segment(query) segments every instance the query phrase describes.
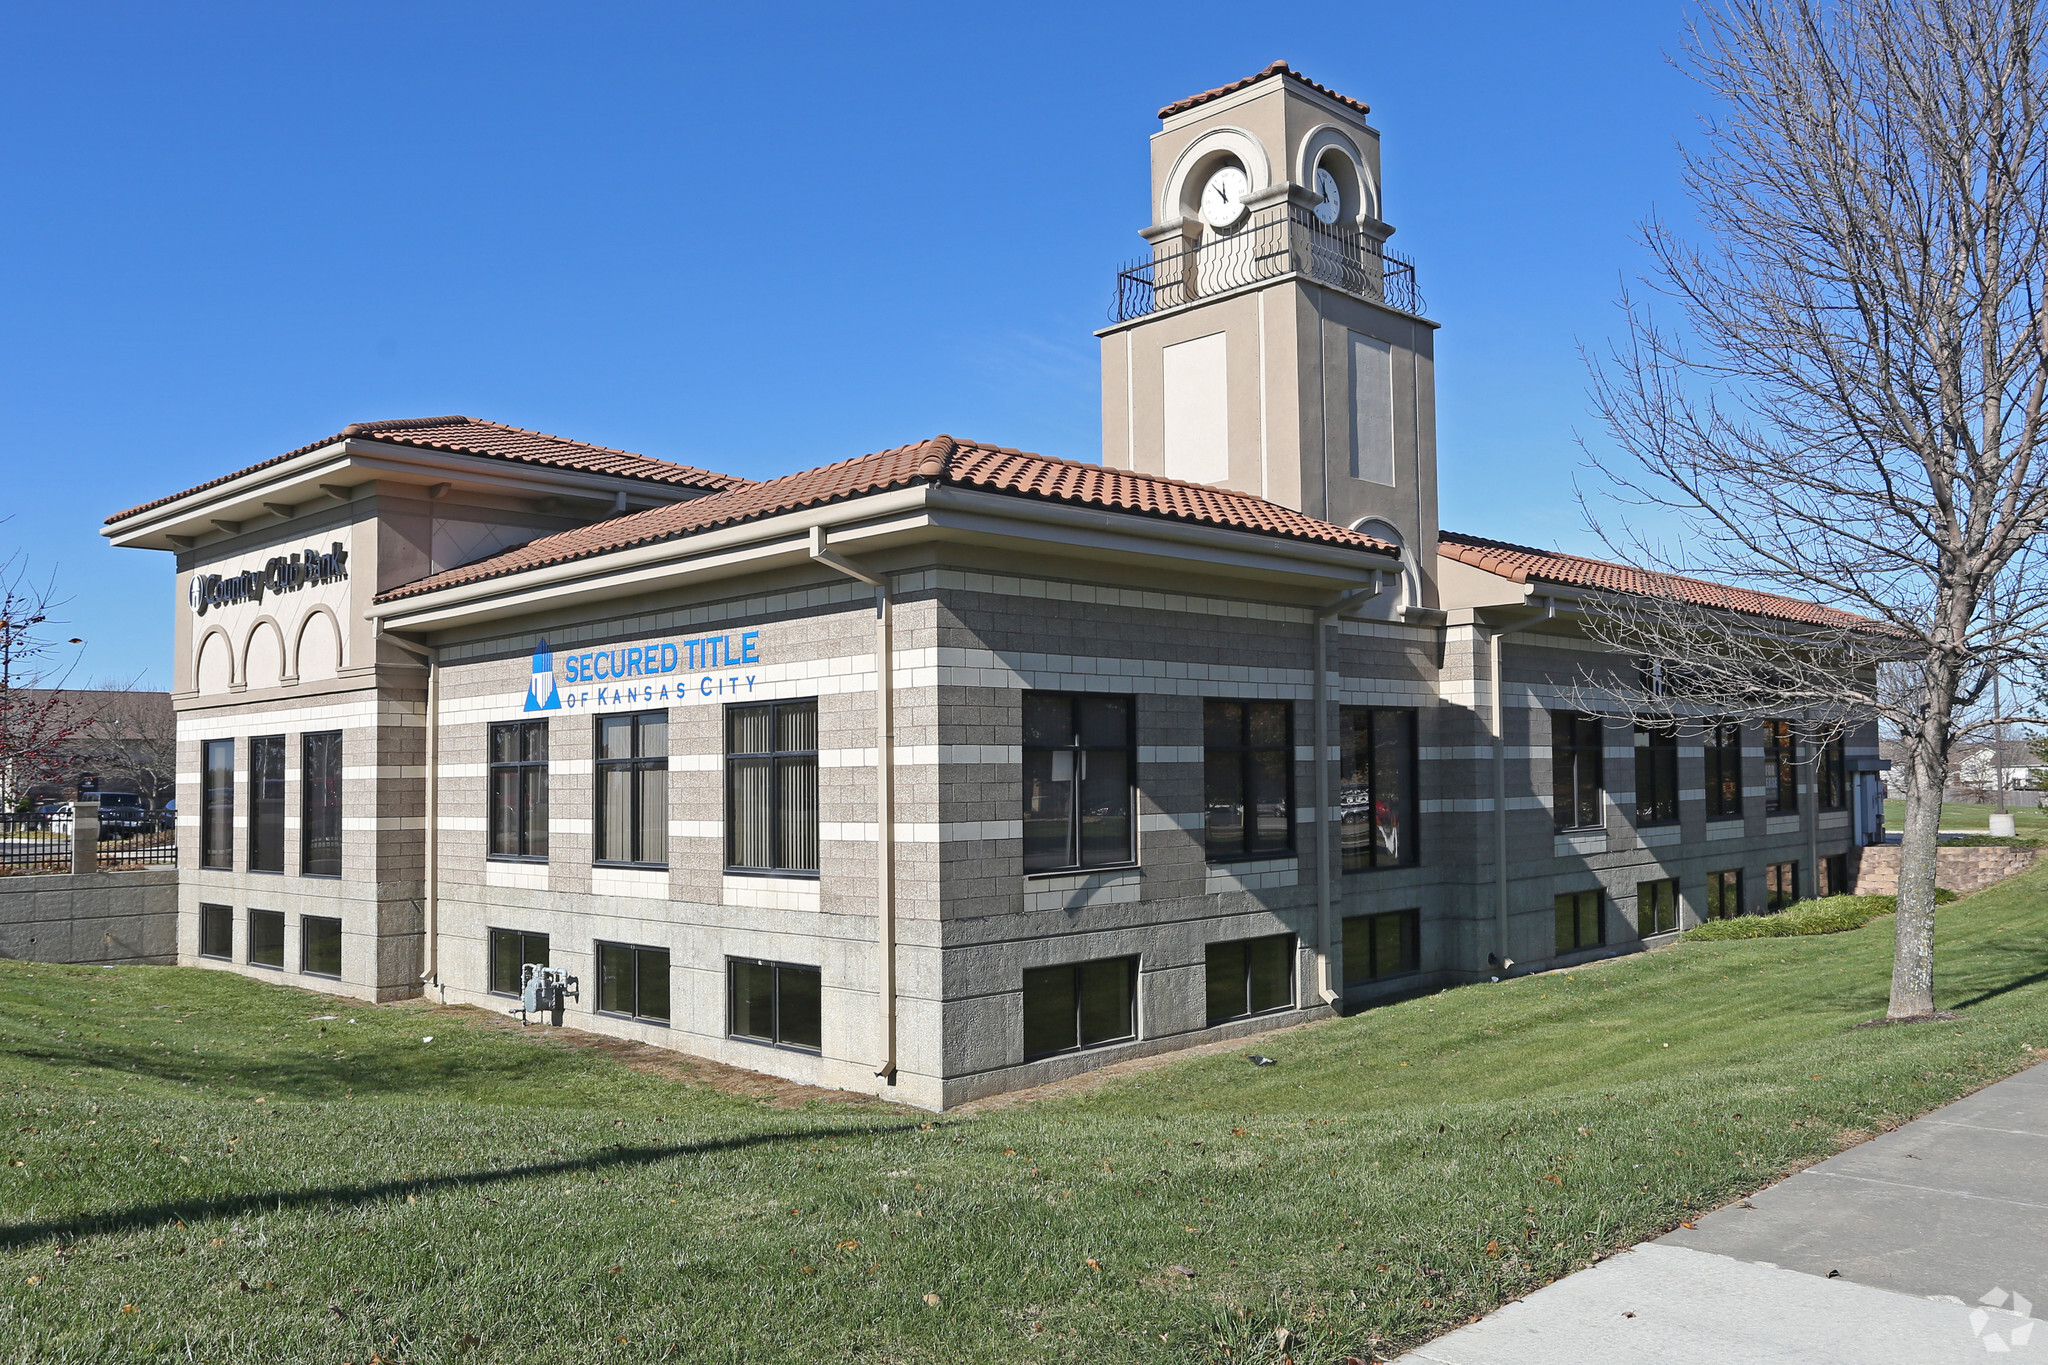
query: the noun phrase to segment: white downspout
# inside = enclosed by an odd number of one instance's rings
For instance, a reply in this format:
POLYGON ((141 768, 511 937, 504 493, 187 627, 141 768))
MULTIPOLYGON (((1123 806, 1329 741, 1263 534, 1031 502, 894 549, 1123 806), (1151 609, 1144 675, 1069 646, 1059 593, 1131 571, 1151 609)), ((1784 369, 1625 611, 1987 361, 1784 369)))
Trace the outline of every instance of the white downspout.
POLYGON ((421 982, 441 988, 438 976, 438 797, 439 775, 439 704, 440 674, 437 648, 414 643, 385 631, 380 619, 376 626, 376 638, 391 643, 421 659, 428 671, 426 707, 423 875, 424 965, 421 982))
POLYGON ((897 1052, 895 893, 893 870, 893 644, 890 595, 887 580, 827 548, 827 530, 819 524, 810 528, 810 559, 874 588, 876 620, 877 753, 876 781, 878 1004, 883 1056, 875 1074, 891 1086, 896 1082, 897 1052))
POLYGON ((1348 609, 1383 592, 1386 578, 1376 570, 1371 587, 1349 591, 1316 608, 1312 623, 1313 640, 1314 780, 1316 803, 1316 879, 1318 918, 1317 951, 1318 994, 1324 1005, 1337 1005, 1342 999, 1341 984, 1333 980, 1331 958, 1334 893, 1333 878, 1334 826, 1330 816, 1328 697, 1328 652, 1325 628, 1348 609))
POLYGON ((1489 627, 1489 668, 1494 781, 1493 805, 1497 951, 1494 957, 1500 976, 1505 978, 1513 962, 1509 954, 1509 898, 1507 862, 1506 778, 1501 636, 1553 620, 1557 611, 1554 597, 1541 597, 1542 614, 1505 626, 1489 627))

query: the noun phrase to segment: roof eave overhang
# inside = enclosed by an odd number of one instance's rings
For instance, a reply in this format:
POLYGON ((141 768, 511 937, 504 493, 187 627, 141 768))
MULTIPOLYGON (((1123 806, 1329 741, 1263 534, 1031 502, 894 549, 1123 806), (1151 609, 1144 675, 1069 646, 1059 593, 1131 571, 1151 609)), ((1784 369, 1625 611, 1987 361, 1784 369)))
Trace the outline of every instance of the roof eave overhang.
POLYGON ((433 633, 555 610, 563 606, 632 596, 809 562, 811 526, 828 527, 834 548, 852 555, 935 541, 1014 547, 1095 560, 1159 561, 1309 590, 1356 587, 1398 564, 1397 556, 1134 514, 1093 510, 1026 497, 945 486, 922 485, 854 498, 635 548, 372 604, 367 614, 385 630, 433 633))
POLYGON ((556 497, 615 503, 622 492, 631 506, 645 507, 702 496, 716 490, 606 473, 574 470, 487 455, 426 449, 348 437, 101 527, 100 534, 118 547, 179 550, 207 542, 228 540, 266 519, 282 524, 287 518, 271 509, 268 504, 302 506, 323 501, 339 507, 362 485, 383 482, 532 498, 556 497), (235 524, 236 530, 222 530, 219 520, 235 524))

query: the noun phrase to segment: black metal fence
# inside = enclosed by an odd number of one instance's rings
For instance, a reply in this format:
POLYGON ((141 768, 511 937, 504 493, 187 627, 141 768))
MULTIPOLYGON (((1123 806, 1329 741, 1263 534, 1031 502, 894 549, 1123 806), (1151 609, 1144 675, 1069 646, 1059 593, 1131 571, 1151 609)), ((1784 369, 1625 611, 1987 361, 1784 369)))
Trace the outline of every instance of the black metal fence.
POLYGON ((176 836, 174 830, 164 829, 115 837, 103 837, 98 846, 100 871, 122 870, 154 866, 176 866, 176 836))
POLYGON ((67 822, 60 825, 49 816, 0 813, 0 875, 66 873, 71 870, 72 839, 67 822))
POLYGON ((1386 250, 1381 240, 1358 229, 1323 225, 1311 212, 1293 205, 1255 212, 1239 229, 1191 244, 1184 240, 1156 249, 1152 260, 1134 264, 1119 273, 1112 318, 1120 323, 1246 285, 1295 272, 1342 291, 1409 313, 1420 314, 1423 307, 1412 263, 1386 250))

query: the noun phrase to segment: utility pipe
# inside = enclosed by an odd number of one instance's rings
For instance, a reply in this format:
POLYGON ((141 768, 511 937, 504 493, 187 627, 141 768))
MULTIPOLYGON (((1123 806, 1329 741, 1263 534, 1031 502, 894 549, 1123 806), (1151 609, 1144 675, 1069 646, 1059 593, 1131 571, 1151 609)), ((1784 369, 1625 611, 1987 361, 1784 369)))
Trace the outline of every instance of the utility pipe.
POLYGON ((1509 953, 1509 888, 1507 863, 1506 774, 1501 636, 1554 620, 1556 613, 1556 599, 1546 596, 1537 599, 1543 605, 1540 614, 1505 626, 1489 627, 1489 666, 1494 782, 1493 805, 1497 951, 1495 957, 1501 978, 1505 978, 1512 963, 1509 953))
POLYGON ((391 643, 421 659, 427 670, 425 757, 425 809, 423 865, 424 968, 421 981, 440 988, 438 977, 438 851, 439 709, 440 671, 438 665, 438 648, 421 645, 385 631, 379 619, 375 638, 391 643))
POLYGON ((876 623, 877 756, 876 781, 878 1004, 883 1057, 875 1074, 891 1086, 896 1083, 897 1051, 895 892, 893 869, 893 775, 894 755, 891 597, 886 579, 827 548, 827 529, 815 524, 809 530, 809 557, 814 561, 874 588, 876 623))
POLYGON ((1316 800, 1316 878, 1318 917, 1317 952, 1318 994, 1325 1004, 1336 1005, 1343 995, 1331 972, 1332 912, 1334 899, 1332 854, 1335 841, 1330 813, 1328 705, 1328 653, 1325 629, 1347 609, 1384 592, 1386 578, 1376 569, 1371 586, 1348 591, 1314 609, 1313 632, 1314 784, 1316 800))

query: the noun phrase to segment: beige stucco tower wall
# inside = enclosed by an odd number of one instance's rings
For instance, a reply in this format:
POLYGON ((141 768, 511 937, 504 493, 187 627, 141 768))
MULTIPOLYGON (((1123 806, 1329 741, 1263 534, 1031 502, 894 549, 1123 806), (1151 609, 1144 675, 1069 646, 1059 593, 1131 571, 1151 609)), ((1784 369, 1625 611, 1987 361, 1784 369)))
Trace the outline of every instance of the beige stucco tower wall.
POLYGON ((1420 306, 1404 267, 1383 260, 1382 244, 1394 230, 1382 220, 1379 137, 1360 106, 1276 66, 1241 87, 1169 108, 1152 140, 1148 269, 1119 289, 1122 321, 1098 333, 1102 346, 1104 463, 1247 491, 1341 525, 1380 521, 1410 550, 1409 606, 1437 606, 1434 547, 1437 529, 1433 339, 1436 325, 1408 309, 1420 306), (1222 229, 1203 219, 1203 192, 1219 170, 1241 171, 1243 216, 1222 229), (1318 170, 1327 171, 1339 190, 1331 222, 1319 219, 1318 170))

